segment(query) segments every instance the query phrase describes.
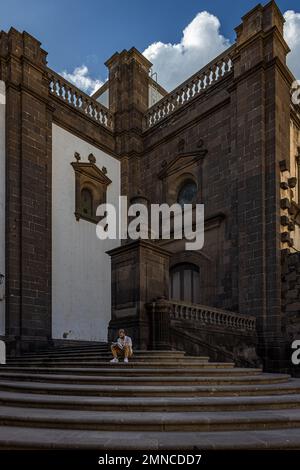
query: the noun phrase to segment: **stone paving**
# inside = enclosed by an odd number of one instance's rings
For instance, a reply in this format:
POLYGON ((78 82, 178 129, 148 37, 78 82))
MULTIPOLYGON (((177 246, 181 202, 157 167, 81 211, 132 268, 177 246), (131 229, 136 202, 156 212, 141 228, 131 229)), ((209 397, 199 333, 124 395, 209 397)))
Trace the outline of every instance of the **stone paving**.
POLYGON ((235 368, 232 363, 211 363, 207 357, 190 357, 179 351, 158 352, 137 351, 128 366, 124 363, 110 364, 106 345, 60 348, 9 360, 7 366, 0 366, 0 448, 5 449, 33 448, 38 449, 56 448, 125 449, 259 449, 300 449, 300 380, 291 378, 285 374, 267 374, 258 369, 235 368))

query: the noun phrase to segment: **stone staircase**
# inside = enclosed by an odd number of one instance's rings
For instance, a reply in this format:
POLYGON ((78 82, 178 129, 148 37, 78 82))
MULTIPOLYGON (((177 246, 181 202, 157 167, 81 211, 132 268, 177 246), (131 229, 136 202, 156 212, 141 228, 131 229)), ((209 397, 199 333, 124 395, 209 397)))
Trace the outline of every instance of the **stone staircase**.
POLYGON ((129 449, 191 449, 195 450, 216 449, 300 449, 300 380, 291 378, 284 374, 267 374, 256 368, 249 369, 237 368, 231 363, 213 363, 206 357, 191 357, 180 351, 137 351, 129 363, 109 364, 111 357, 106 344, 57 347, 57 348, 33 354, 23 354, 20 358, 9 359, 7 366, 0 366, 0 449, 7 449, 129 449))

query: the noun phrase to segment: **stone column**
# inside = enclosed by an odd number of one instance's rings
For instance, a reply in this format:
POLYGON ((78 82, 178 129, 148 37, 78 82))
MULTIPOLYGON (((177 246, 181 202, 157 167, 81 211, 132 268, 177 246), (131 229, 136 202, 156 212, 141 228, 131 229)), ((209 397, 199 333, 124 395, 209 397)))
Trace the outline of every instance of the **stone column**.
POLYGON ((129 199, 137 194, 137 190, 142 187, 141 181, 140 162, 140 158, 143 152, 143 141, 142 132, 144 115, 148 108, 149 100, 149 71, 152 65, 138 50, 133 47, 129 51, 125 50, 120 53, 116 53, 105 63, 109 70, 109 109, 114 113, 115 119, 115 129, 116 149, 121 159, 122 170, 121 185, 121 193, 127 195, 129 199))
POLYGON ((0 36, 0 78, 6 82, 6 175, 7 181, 6 208, 6 338, 8 349, 11 353, 48 344, 51 337, 51 160, 52 110, 48 100, 48 84, 46 60, 47 53, 42 49, 40 42, 25 32, 21 33, 12 28, 8 33, 2 32, 0 36))

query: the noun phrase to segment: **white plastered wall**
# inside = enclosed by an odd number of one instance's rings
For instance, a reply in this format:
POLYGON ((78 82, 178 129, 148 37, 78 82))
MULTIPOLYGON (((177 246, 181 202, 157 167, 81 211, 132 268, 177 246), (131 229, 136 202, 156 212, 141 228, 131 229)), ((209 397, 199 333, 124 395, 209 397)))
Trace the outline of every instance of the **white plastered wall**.
POLYGON ((119 245, 119 240, 110 240, 100 241, 96 235, 96 225, 84 220, 76 221, 74 214, 75 208, 75 176, 74 171, 70 163, 74 160, 74 152, 80 153, 82 162, 87 162, 90 152, 96 157, 96 163, 99 168, 106 167, 108 176, 112 182, 108 187, 107 194, 107 202, 117 206, 120 192, 120 162, 92 145, 53 124, 52 177, 52 333, 53 338, 98 341, 106 341, 108 324, 111 317, 111 275, 110 258, 106 251, 119 245))

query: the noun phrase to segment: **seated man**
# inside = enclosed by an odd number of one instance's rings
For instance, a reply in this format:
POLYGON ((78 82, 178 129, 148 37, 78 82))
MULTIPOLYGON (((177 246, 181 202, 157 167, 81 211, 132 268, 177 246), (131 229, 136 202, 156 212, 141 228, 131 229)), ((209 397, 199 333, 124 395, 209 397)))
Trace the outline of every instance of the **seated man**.
POLYGON ((111 348, 112 353, 114 357, 110 362, 115 363, 119 362, 118 356, 123 356, 124 358, 124 363, 128 363, 128 358, 132 356, 133 354, 132 345, 132 341, 130 337, 125 335, 125 331, 124 329, 120 329, 118 333, 119 337, 118 335, 117 341, 112 343, 111 348))

